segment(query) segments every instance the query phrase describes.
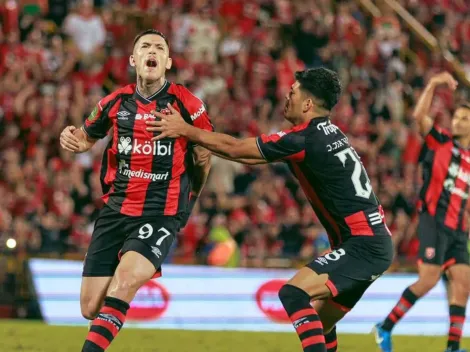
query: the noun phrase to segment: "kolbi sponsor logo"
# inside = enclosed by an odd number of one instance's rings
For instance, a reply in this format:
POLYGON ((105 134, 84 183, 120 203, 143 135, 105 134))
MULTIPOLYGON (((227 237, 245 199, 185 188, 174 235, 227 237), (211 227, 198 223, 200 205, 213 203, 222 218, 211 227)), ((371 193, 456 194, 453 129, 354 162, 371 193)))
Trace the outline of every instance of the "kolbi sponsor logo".
POLYGON ((130 306, 131 306, 127 314, 127 320, 136 321, 151 321, 160 318, 168 308, 170 300, 170 295, 163 285, 154 281, 149 281, 140 288, 130 306))
POLYGON ((133 144, 131 137, 120 137, 118 145, 118 149, 119 153, 127 155, 130 152, 137 154, 163 156, 168 156, 172 154, 172 142, 167 143, 169 144, 164 144, 159 141, 146 141, 142 142, 137 139, 134 139, 133 144))
POLYGON ((290 320, 279 299, 278 296, 279 291, 283 285, 287 282, 287 280, 273 279, 261 285, 258 289, 255 296, 256 302, 259 309, 271 320, 275 322, 282 323, 290 323, 290 320))
POLYGON ((147 155, 155 155, 162 156, 171 155, 171 149, 172 143, 170 142, 166 145, 162 144, 160 141, 156 142, 146 141, 140 144, 138 139, 134 139, 132 150, 133 153, 147 155))

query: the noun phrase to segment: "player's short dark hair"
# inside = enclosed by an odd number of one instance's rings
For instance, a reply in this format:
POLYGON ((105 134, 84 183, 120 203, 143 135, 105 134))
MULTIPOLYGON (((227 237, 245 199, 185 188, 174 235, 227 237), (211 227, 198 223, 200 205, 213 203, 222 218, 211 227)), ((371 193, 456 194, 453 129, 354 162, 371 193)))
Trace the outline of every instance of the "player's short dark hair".
POLYGON ((461 108, 468 109, 470 110, 470 102, 466 102, 459 104, 457 107, 457 109, 461 108))
POLYGON ((167 37, 161 32, 155 29, 148 29, 139 33, 135 38, 133 44, 133 46, 134 48, 136 44, 140 38, 146 35, 157 35, 163 38, 169 48, 169 42, 167 37))
POLYGON ((309 93, 322 102, 324 108, 331 110, 337 103, 341 94, 341 84, 337 73, 331 70, 322 67, 322 68, 309 69, 302 71, 295 72, 295 78, 300 84, 301 89, 309 93))

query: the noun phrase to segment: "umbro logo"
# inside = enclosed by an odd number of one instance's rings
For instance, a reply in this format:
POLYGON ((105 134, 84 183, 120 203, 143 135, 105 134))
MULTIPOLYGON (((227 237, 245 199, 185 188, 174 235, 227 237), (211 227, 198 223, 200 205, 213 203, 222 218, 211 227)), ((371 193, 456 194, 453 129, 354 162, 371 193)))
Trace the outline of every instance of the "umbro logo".
POLYGON ((151 249, 154 255, 158 258, 159 258, 163 255, 162 254, 159 248, 154 246, 151 246, 151 249))
POLYGON ((121 111, 117 113, 118 119, 121 120, 127 120, 129 115, 131 114, 127 111, 121 111))

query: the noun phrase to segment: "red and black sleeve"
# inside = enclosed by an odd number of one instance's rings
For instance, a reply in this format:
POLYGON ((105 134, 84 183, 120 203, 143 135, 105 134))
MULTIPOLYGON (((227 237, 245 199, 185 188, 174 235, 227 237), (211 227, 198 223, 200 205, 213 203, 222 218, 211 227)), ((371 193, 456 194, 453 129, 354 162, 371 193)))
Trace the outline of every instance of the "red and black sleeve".
POLYGON ((269 162, 284 160, 289 160, 299 162, 305 158, 305 142, 306 138, 301 131, 295 131, 290 130, 286 131, 282 131, 268 136, 264 135, 257 137, 256 142, 262 156, 269 162))

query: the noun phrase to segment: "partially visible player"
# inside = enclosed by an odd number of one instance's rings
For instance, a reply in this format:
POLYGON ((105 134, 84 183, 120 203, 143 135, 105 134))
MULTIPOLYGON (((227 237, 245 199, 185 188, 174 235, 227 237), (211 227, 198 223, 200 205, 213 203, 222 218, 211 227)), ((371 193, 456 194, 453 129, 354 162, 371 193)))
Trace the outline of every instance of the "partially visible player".
POLYGON ((466 208, 469 195, 470 179, 470 105, 461 105, 456 108, 452 121, 452 133, 439 128, 428 115, 435 89, 444 84, 454 91, 458 84, 449 73, 445 72, 432 77, 421 96, 416 107, 413 115, 425 140, 420 159, 423 165, 423 176, 424 184, 420 194, 421 204, 418 234, 420 240, 419 261, 419 276, 418 281, 406 288, 397 304, 383 322, 376 325, 376 341, 383 352, 392 352, 391 332, 393 328, 418 300, 429 292, 438 282, 444 270, 449 280, 449 288, 448 297, 449 303, 450 325, 446 352, 453 351, 465 351, 460 349, 460 345, 470 285, 470 274, 469 257, 467 245, 468 235, 466 208))
POLYGON ((107 192, 103 197, 105 204, 96 222, 84 264, 80 301, 83 316, 93 321, 82 351, 87 352, 106 350, 124 323, 129 305, 139 288, 151 278, 160 275, 160 268, 175 238, 177 232, 187 219, 189 213, 204 185, 210 169, 210 152, 200 146, 196 146, 184 138, 166 138, 155 142, 151 140, 156 134, 146 131, 146 121, 155 120, 152 110, 165 111, 168 104, 179 111, 189 124, 212 132, 212 126, 203 103, 182 86, 166 81, 165 72, 172 67, 168 43, 163 34, 155 30, 147 30, 136 36, 130 63, 136 70, 137 82, 116 91, 99 101, 94 110, 80 129, 70 126, 61 133, 61 144, 64 149, 77 153, 86 152, 113 127, 112 140, 106 149, 101 170, 102 188, 107 192))
POLYGON ((154 112, 162 120, 149 122, 149 130, 163 132, 154 139, 184 137, 228 159, 248 163, 269 163, 279 161, 285 162, 296 177, 329 236, 332 252, 317 258, 300 270, 279 290, 279 297, 294 326, 301 341, 304 352, 332 352, 337 350, 335 325, 360 299, 369 286, 386 271, 391 263, 393 254, 391 237, 384 220, 383 209, 373 191, 368 177, 359 157, 341 130, 330 121, 330 113, 341 95, 341 86, 336 72, 320 68, 295 73, 296 80, 286 98, 284 117, 295 126, 291 129, 268 136, 264 135, 256 138, 237 139, 228 135, 195 129, 184 121, 179 113, 170 107, 171 115, 154 112), (311 300, 315 301, 312 308, 311 300))

